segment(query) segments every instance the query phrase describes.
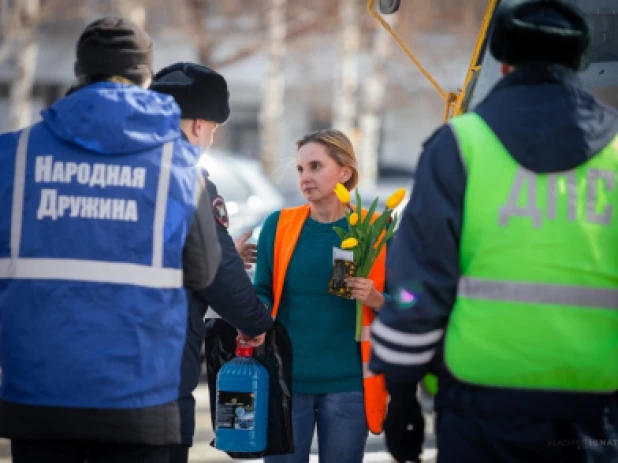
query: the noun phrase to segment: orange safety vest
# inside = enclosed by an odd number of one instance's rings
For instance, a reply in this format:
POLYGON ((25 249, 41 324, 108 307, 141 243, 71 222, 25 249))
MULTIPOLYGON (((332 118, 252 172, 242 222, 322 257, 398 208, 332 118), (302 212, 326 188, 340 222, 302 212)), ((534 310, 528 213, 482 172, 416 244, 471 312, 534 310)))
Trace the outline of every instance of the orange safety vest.
MULTIPOLYGON (((310 206, 306 205, 281 210, 276 232, 274 252, 273 275, 273 300, 272 317, 276 318, 280 303, 287 269, 303 226, 310 212, 310 206)), ((371 372, 368 366, 371 354, 370 327, 375 317, 373 310, 364 305, 362 315, 362 333, 360 341, 363 376, 364 401, 367 426, 372 433, 377 434, 382 432, 384 419, 386 415, 388 394, 386 390, 384 376, 371 372)), ((385 268, 386 246, 381 252, 369 276, 378 291, 383 291, 385 279, 385 268)), ((367 211, 363 209, 361 216, 365 215, 367 211)))

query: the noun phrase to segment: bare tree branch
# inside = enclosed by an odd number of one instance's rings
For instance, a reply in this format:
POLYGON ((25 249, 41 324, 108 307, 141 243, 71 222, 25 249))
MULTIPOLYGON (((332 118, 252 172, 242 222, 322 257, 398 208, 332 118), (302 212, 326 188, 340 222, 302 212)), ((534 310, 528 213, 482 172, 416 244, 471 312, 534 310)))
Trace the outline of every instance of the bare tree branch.
POLYGON ((13 4, 11 9, 8 0, 3 0, 2 17, 2 44, 0 44, 0 64, 9 57, 13 44, 19 39, 20 25, 21 0, 16 0, 13 4))
POLYGON ((22 15, 23 7, 23 0, 15 0, 10 7, 8 1, 3 0, 2 17, 2 37, 3 41, 0 45, 0 65, 10 57, 14 50, 14 45, 18 42, 28 39, 35 31, 38 26, 48 17, 50 13, 66 5, 67 0, 50 0, 43 6, 39 10, 35 15, 22 15))
POLYGON ((284 102, 285 84, 284 71, 286 51, 287 24, 286 17, 286 0, 269 0, 267 15, 268 19, 268 65, 266 78, 263 82, 264 86, 259 118, 261 139, 261 162, 269 178, 274 179, 275 167, 278 161, 280 134, 284 113, 284 102))
MULTIPOLYGON (((361 9, 358 0, 345 0, 339 3, 340 11, 341 31, 340 35, 341 45, 341 56, 338 69, 339 75, 335 82, 333 100, 333 125, 350 137, 354 138, 353 133, 357 128, 359 77, 359 53, 361 49, 361 32, 360 27, 361 9)), ((356 142, 352 138, 352 143, 356 142)))
MULTIPOLYGON (((217 69, 233 64, 251 56, 261 51, 266 47, 265 43, 256 42, 255 44, 239 50, 230 56, 224 58, 212 63, 212 66, 217 69)), ((319 28, 321 25, 319 18, 317 18, 290 28, 287 38, 288 45, 292 41, 302 36, 319 28)))
MULTIPOLYGON (((374 31, 370 71, 363 83, 363 105, 360 117, 361 138, 360 142, 359 157, 360 170, 363 172, 362 183, 366 185, 374 186, 378 178, 378 171, 380 140, 380 134, 383 122, 384 107, 388 84, 388 63, 391 51, 395 43, 385 29, 379 28, 374 31)), ((392 28, 398 19, 398 15, 389 15, 385 19, 392 28)))
POLYGON ((198 61, 203 64, 209 64, 213 48, 213 41, 209 39, 206 29, 204 25, 204 20, 206 16, 206 0, 187 0, 190 13, 190 26, 195 45, 196 45, 198 54, 198 61))
POLYGON ((39 16, 41 6, 39 0, 24 0, 20 5, 20 16, 23 20, 24 27, 28 32, 18 44, 18 50, 17 57, 14 69, 14 75, 9 87, 9 123, 11 130, 16 130, 30 124, 32 113, 32 89, 35 79, 38 50, 38 46, 32 19, 39 16))

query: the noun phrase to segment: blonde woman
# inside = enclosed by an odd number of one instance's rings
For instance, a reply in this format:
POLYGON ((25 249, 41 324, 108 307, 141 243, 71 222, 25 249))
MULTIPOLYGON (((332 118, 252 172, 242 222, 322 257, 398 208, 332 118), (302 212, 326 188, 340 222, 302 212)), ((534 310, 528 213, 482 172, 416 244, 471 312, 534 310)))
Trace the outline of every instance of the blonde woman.
MULTIPOLYGON (((357 160, 350 140, 340 131, 330 129, 310 133, 297 142, 298 151, 296 157, 299 185, 307 205, 275 212, 266 221, 259 237, 255 284, 258 295, 271 307, 272 313, 290 334, 293 350, 293 422, 295 454, 266 457, 268 463, 303 463, 308 461, 314 431, 317 425, 320 462, 362 462, 368 431, 380 432, 384 415, 386 397, 381 378, 373 376, 367 369, 363 375, 363 361, 369 360, 360 352, 370 349, 365 338, 360 343, 355 340, 355 301, 328 294, 328 287, 333 261, 333 250, 342 244, 332 227, 348 228, 344 207, 333 191, 338 182, 351 191, 358 183, 357 160)), ((367 320, 383 305, 383 260, 379 278, 352 278, 347 281, 354 299, 364 302, 367 320)))

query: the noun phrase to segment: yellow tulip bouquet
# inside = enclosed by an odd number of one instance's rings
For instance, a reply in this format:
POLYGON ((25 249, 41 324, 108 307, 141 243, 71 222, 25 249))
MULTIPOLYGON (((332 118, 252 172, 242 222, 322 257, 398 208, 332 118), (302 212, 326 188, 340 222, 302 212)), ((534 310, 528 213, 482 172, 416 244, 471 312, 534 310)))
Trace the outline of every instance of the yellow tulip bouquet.
MULTIPOLYGON (((349 224, 349 231, 339 227, 332 227, 341 240, 341 249, 353 251, 354 269, 353 276, 367 278, 373 267, 385 244, 393 237, 398 220, 398 215, 393 211, 402 201, 406 193, 406 189, 399 189, 387 199, 385 208, 381 214, 374 219, 379 198, 375 198, 366 214, 362 213, 360 192, 356 189, 356 205, 352 207, 350 193, 343 184, 338 183, 334 191, 340 201, 347 206, 345 213, 349 224)), ((359 339, 362 327, 362 303, 357 301, 356 306, 357 310, 356 319, 356 339, 359 339)))

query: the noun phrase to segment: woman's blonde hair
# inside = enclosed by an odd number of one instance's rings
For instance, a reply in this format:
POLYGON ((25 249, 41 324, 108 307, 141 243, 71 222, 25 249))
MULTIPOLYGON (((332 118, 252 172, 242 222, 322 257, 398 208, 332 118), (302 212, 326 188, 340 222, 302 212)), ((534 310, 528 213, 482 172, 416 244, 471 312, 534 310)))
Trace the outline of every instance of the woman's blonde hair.
POLYGON ((137 85, 136 83, 127 78, 121 76, 113 75, 106 79, 108 82, 119 83, 130 85, 137 85))
POLYGON ((341 167, 349 167, 352 171, 352 175, 343 185, 350 191, 357 186, 359 178, 356 155, 352 144, 348 137, 340 131, 335 129, 324 129, 316 131, 307 134, 297 141, 297 148, 299 149, 303 146, 309 143, 316 143, 324 146, 328 155, 341 167))
POLYGON ((129 85, 134 85, 141 86, 145 83, 138 83, 124 77, 115 75, 110 76, 100 75, 78 75, 71 86, 65 95, 66 96, 82 88, 95 83, 100 82, 108 82, 121 83, 129 85))

